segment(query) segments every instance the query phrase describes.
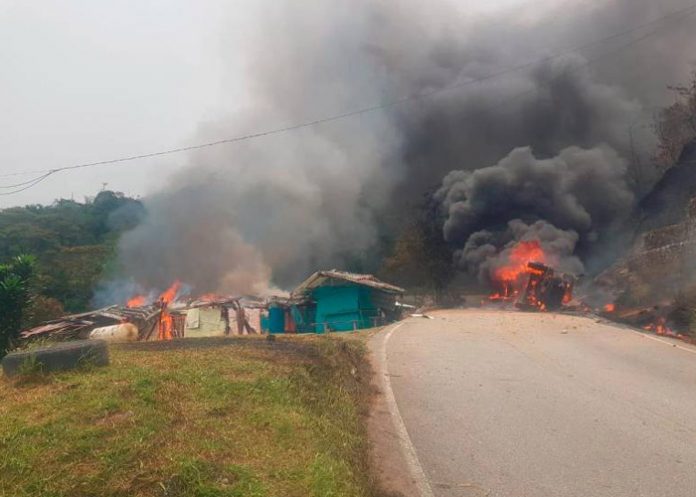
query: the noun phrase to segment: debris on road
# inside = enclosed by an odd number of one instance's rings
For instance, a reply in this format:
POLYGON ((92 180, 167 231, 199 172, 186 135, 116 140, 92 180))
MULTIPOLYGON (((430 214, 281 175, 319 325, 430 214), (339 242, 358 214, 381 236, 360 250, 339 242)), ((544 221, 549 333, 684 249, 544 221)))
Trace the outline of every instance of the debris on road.
POLYGON ((428 319, 435 319, 431 316, 426 314, 418 313, 413 313, 415 314, 410 314, 410 317, 416 317, 428 319))

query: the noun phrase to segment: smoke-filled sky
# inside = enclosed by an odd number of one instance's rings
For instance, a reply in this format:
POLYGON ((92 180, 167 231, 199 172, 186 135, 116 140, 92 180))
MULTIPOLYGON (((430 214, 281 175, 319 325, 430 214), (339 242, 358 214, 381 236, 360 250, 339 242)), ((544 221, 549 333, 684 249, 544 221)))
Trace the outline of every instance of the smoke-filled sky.
MULTIPOLYGON (((0 112, 0 173, 25 172, 143 153, 227 137, 233 130, 198 131, 203 123, 244 109, 256 83, 245 66, 249 59, 273 55, 257 53, 259 39, 274 36, 266 31, 265 16, 279 10, 282 3, 272 0, 167 0, 106 2, 79 0, 0 1, 0 112)), ((185 154, 117 166, 81 170, 53 179, 15 196, 0 196, 0 207, 33 203, 50 204, 54 199, 73 196, 76 200, 93 195, 107 182, 109 188, 135 195, 143 195, 157 190, 164 176, 188 163, 185 154)), ((519 4, 525 0, 467 1, 471 15, 493 17, 498 10, 519 4)), ((34 175, 0 178, 0 185, 15 184, 34 175)), ((350 105, 370 103, 366 98, 350 105)), ((292 116, 302 120, 305 115, 292 116)))
MULTIPOLYGON (((641 187, 630 163, 635 153, 647 159, 654 145, 646 126, 655 107, 670 100, 665 85, 685 82, 694 64, 694 17, 647 28, 605 44, 479 84, 470 84, 403 105, 285 134, 140 163, 64 174, 4 203, 48 202, 55 196, 91 194, 102 184, 129 193, 147 193, 149 216, 142 226, 122 239, 120 251, 125 277, 139 278, 144 285, 162 287, 178 276, 198 291, 257 292, 273 284, 288 287, 316 268, 344 266, 370 252, 386 227, 397 225, 426 192, 437 192, 446 222, 444 235, 465 260, 465 241, 477 232, 502 233, 541 221, 552 223, 545 233, 561 233, 582 248, 595 243, 627 213, 641 187), (650 34, 658 26, 659 32, 624 50, 622 45, 650 34), (599 184, 612 201, 595 198, 599 184), (545 205, 555 209, 552 215, 544 215, 545 205)), ((472 80, 622 31, 688 5, 688 0, 584 0, 472 2, 437 2, 353 0, 263 1, 247 2, 184 2, 124 3, 69 2, 40 6, 16 2, 2 11, 0 61, 6 61, 2 83, 2 171, 27 170, 140 153, 290 125, 472 80)))

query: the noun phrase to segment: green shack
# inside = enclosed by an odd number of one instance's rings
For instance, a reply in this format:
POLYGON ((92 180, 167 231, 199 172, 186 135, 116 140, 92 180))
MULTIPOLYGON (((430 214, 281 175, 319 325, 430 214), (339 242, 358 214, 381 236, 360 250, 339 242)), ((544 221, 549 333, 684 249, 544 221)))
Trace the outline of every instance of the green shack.
POLYGON ((333 269, 314 273, 296 288, 291 295, 291 299, 306 302, 304 306, 296 306, 293 310, 298 331, 312 331, 318 333, 329 331, 349 331, 383 325, 399 318, 397 299, 404 294, 404 289, 384 282, 372 275, 351 273, 333 269))

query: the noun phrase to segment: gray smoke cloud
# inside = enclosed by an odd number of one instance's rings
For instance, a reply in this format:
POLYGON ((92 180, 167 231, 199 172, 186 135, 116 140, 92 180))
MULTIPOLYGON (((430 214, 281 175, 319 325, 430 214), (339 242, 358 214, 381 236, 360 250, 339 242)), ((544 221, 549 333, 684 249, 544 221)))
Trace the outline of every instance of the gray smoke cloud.
POLYGON ((519 219, 515 219, 508 222, 505 230, 491 231, 483 230, 476 232, 469 236, 463 248, 455 252, 455 263, 458 268, 476 276, 480 282, 493 283, 495 271, 510 264, 512 251, 521 242, 536 242, 546 255, 542 260, 533 261, 548 264, 559 270, 578 275, 583 274, 584 266, 581 260, 574 254, 579 235, 574 230, 561 230, 544 221, 537 221, 531 224, 527 224, 519 219))
POLYGON ((584 270, 582 264, 567 261, 580 242, 584 254, 591 254, 596 246, 600 246, 622 229, 635 204, 635 197, 627 182, 627 163, 608 144, 589 149, 570 147, 563 150, 556 156, 546 159, 538 159, 529 147, 517 148, 494 166, 449 172, 435 196, 445 210, 444 237, 456 246, 464 246, 456 253, 470 273, 478 273, 480 279, 485 282, 488 269, 506 258, 507 236, 499 237, 497 245, 490 240, 482 245, 480 233, 511 232, 513 241, 526 240, 534 237, 541 242, 553 265, 578 274, 584 270), (525 225, 519 218, 532 223, 533 229, 521 228, 525 225), (479 271, 473 270, 474 262, 478 263, 479 271), (484 246, 487 257, 480 257, 484 246))
MULTIPOLYGON (((648 156, 654 142, 646 127, 636 128, 631 150, 628 127, 650 115, 650 106, 658 103, 667 83, 684 80, 690 60, 688 38, 692 26, 685 22, 674 26, 656 40, 647 40, 631 49, 631 57, 616 57, 588 67, 592 51, 555 60, 484 83, 464 86, 405 104, 281 135, 193 153, 188 168, 165 182, 162 191, 145 201, 149 215, 143 224, 123 237, 118 248, 123 279, 161 288, 177 277, 191 285, 194 292, 259 293, 276 287, 289 288, 315 269, 331 267, 370 268, 377 241, 394 234, 420 196, 436 188, 446 214, 445 237, 460 249, 478 232, 501 233, 512 229, 508 223, 518 218, 532 226, 542 219, 560 231, 577 233, 579 247, 610 229, 632 207, 634 186, 628 156, 648 156), (626 76, 642 70, 640 79, 626 76), (658 65, 661 72, 644 69, 658 65)), ((244 48, 250 95, 246 111, 201 125, 200 138, 236 135, 302 122, 475 79, 629 27, 681 6, 679 1, 607 0, 591 4, 569 1, 556 7, 552 3, 510 11, 492 21, 472 18, 449 2, 392 2, 353 0, 292 2, 284 0, 263 8, 252 40, 244 48)), ((240 48, 229 46, 222 55, 236 61, 240 48)))
POLYGON ((274 140, 287 142, 276 145, 286 151, 282 156, 274 157, 252 145, 237 148, 234 158, 202 154, 193 175, 189 169, 172 179, 170 188, 147 201, 149 216, 137 229, 125 235, 120 242, 121 264, 129 274, 139 275, 159 289, 175 276, 191 285, 195 292, 266 293, 272 289, 271 276, 281 285, 295 283, 315 267, 324 267, 370 246, 375 237, 370 210, 360 206, 360 173, 356 169, 353 177, 344 177, 338 172, 349 167, 345 154, 315 136, 309 136, 301 148, 294 147, 285 136, 274 140))
POLYGON ((456 244, 465 243, 471 234, 487 227, 493 228, 505 226, 513 219, 545 220, 562 230, 572 230, 589 242, 596 241, 600 234, 626 219, 634 203, 634 196, 626 183, 626 162, 609 146, 601 146, 590 150, 573 147, 562 150, 559 155, 548 159, 538 159, 529 147, 516 149, 494 166, 450 172, 444 179, 443 186, 436 194, 448 214, 443 230, 446 238, 456 244))

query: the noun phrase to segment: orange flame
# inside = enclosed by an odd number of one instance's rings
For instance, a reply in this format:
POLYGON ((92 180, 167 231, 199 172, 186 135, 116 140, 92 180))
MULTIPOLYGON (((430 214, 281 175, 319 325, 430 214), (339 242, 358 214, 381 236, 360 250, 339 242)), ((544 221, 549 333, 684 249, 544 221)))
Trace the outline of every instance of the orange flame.
POLYGON ((607 303, 603 308, 604 312, 608 313, 612 313, 615 312, 616 308, 616 305, 613 303, 607 303))
POLYGON ((667 320, 663 317, 658 317, 655 322, 651 324, 643 327, 645 330, 653 332, 659 335, 672 336, 677 336, 677 334, 671 330, 667 324, 667 320))
POLYGON ((161 340, 171 340, 173 337, 173 319, 170 313, 163 307, 160 319, 158 333, 158 338, 161 340))
POLYGON ((572 287, 569 286, 566 291, 563 297, 562 303, 564 304, 568 304, 572 302, 573 298, 573 296, 572 287))
POLYGON ((129 308, 141 307, 145 305, 147 301, 146 297, 142 295, 136 295, 127 301, 126 306, 129 308))
POLYGON ((181 282, 177 280, 166 290, 160 295, 159 300, 166 304, 170 304, 176 297, 179 290, 181 286, 181 282))
POLYGON ((174 301, 181 286, 181 282, 177 280, 164 292, 160 296, 159 300, 161 307, 161 312, 159 322, 158 336, 160 340, 171 340, 173 337, 173 319, 171 315, 168 311, 168 306, 174 301))
POLYGON ((211 293, 206 293, 208 294, 204 294, 197 298, 197 300, 204 301, 214 301, 219 299, 220 298, 217 294, 211 293))
POLYGON ((495 280, 503 282, 516 282, 520 276, 529 272, 528 263, 533 262, 546 263, 546 255, 538 241, 534 240, 530 241, 522 241, 513 247, 508 256, 509 262, 508 264, 495 270, 494 275, 495 280))
POLYGON ((507 264, 494 270, 491 276, 494 284, 499 291, 488 298, 491 300, 510 300, 515 298, 519 293, 524 284, 523 277, 533 273, 537 270, 528 266, 530 262, 546 263, 548 259, 540 243, 534 239, 530 241, 522 241, 518 243, 512 248, 507 256, 508 260, 507 264))

